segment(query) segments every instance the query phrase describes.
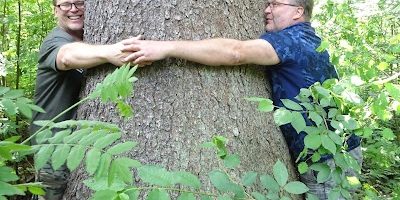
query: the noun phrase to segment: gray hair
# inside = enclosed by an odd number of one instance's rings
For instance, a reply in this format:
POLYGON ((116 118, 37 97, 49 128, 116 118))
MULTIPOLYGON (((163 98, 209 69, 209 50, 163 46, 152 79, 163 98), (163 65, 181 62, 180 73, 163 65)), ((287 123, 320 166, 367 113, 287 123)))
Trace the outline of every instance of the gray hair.
POLYGON ((314 1, 312 0, 293 0, 296 4, 304 8, 304 14, 306 21, 310 21, 311 17, 312 17, 312 13, 314 5, 314 1))

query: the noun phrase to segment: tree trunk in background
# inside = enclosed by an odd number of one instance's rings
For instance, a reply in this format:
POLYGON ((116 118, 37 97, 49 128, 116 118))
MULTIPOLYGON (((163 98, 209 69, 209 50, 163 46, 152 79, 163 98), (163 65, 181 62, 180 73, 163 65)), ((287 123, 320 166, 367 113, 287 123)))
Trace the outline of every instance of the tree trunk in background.
MULTIPOLYGON (((175 59, 169 59, 137 70, 136 75, 139 79, 135 87, 135 95, 130 101, 135 111, 135 117, 127 121, 120 119, 113 105, 102 105, 98 102, 89 102, 79 109, 78 115, 79 119, 99 120, 117 123, 126 133, 122 139, 137 141, 140 145, 129 155, 146 164, 156 164, 164 166, 171 170, 186 170, 200 176, 203 184, 209 187, 207 175, 213 168, 217 167, 217 159, 212 150, 202 148, 201 144, 208 141, 216 134, 229 138, 229 150, 240 155, 242 161, 238 171, 254 171, 262 173, 271 173, 274 164, 279 158, 289 166, 292 179, 295 177, 288 150, 281 133, 274 123, 272 115, 258 112, 254 104, 243 99, 251 96, 270 97, 269 85, 262 67, 252 66, 230 67, 210 67, 175 59)), ((262 16, 265 0, 228 0, 224 1, 214 0, 201 1, 189 0, 113 0, 86 0, 85 41, 95 44, 107 44, 143 33, 146 39, 169 40, 196 40, 215 37, 225 37, 245 40, 257 38, 263 31, 263 21, 262 16)), ((86 177, 82 168, 72 175, 66 195, 66 199, 87 199, 91 194, 82 182, 86 177)), ((107 66, 88 71, 86 87, 83 92, 84 96, 91 92, 97 84, 113 69, 107 66)))

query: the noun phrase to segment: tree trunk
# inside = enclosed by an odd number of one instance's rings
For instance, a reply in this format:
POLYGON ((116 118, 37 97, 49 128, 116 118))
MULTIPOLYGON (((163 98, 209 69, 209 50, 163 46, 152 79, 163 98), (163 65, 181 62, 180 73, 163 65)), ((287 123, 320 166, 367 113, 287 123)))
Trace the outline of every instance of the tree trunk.
MULTIPOLYGON (((134 97, 129 100, 135 111, 135 116, 131 120, 125 121, 120 118, 112 105, 102 105, 98 102, 90 102, 80 107, 78 117, 82 119, 102 120, 118 124, 126 133, 123 137, 124 140, 133 140, 139 142, 138 147, 129 155, 146 164, 159 164, 171 170, 186 170, 200 176, 206 188, 211 188, 206 175, 217 166, 217 159, 213 151, 201 147, 202 143, 209 141, 216 134, 229 138, 229 150, 240 155, 242 161, 238 171, 253 171, 271 174, 272 165, 279 159, 289 166, 291 180, 295 179, 295 174, 284 138, 274 122, 271 114, 260 113, 256 109, 256 105, 243 99, 251 96, 270 97, 270 87, 262 67, 256 66, 224 67, 210 67, 175 59, 168 59, 140 69, 135 73, 139 80, 136 84, 134 97)), ((262 13, 265 0, 210 0, 206 1, 184 0, 161 1, 157 0, 114 0, 87 0, 86 4, 85 41, 95 44, 105 44, 141 34, 147 39, 166 40, 196 40, 217 37, 225 37, 245 40, 257 38, 263 31, 262 13)), ((72 175, 66 195, 67 199, 87 199, 90 194, 82 182, 86 177, 81 168, 72 175)), ((101 67, 89 71, 86 86, 82 94, 86 96, 105 75, 111 71, 112 67, 101 67)))

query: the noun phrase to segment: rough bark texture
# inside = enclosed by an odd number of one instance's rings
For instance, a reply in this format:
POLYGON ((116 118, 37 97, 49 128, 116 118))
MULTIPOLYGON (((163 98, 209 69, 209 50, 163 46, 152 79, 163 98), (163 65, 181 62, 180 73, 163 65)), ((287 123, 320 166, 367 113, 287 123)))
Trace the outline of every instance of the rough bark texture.
MULTIPOLYGON (((271 173, 272 166, 279 159, 292 166, 284 139, 273 121, 271 114, 260 113, 256 109, 256 105, 244 100, 245 97, 254 96, 270 97, 270 93, 263 67, 252 66, 230 67, 209 67, 181 60, 169 59, 138 70, 136 74, 139 80, 136 84, 134 97, 129 100, 135 110, 135 117, 127 122, 118 117, 114 105, 102 105, 98 102, 91 102, 80 107, 78 118, 101 120, 117 123, 126 133, 122 139, 138 141, 140 145, 129 155, 147 164, 158 164, 173 170, 187 170, 200 176, 204 184, 209 187, 206 176, 214 168, 218 165, 213 151, 201 147, 202 142, 209 141, 215 133, 229 138, 229 151, 239 154, 242 162, 238 172, 255 171, 262 173, 271 173)), ((239 39, 255 39, 263 32, 263 22, 262 15, 264 0, 121 0, 86 0, 85 38, 87 42, 97 44, 106 44, 143 33, 146 39, 169 40, 180 39, 195 40, 214 37, 225 37, 239 39)), ((66 197, 68 199, 87 199, 90 194, 82 183, 86 176, 81 169, 72 175, 66 197)), ((113 68, 101 67, 89 71, 86 86, 82 95, 87 95, 94 87, 113 68)), ((290 166, 291 180, 295 177, 293 167, 290 166)))

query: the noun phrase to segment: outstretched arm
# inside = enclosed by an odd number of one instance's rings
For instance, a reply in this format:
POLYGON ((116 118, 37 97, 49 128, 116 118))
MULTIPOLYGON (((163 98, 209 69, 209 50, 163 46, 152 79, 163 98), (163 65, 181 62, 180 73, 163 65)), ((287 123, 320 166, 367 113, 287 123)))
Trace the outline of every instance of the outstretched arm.
POLYGON ((274 65, 279 63, 279 59, 274 49, 269 42, 261 39, 242 41, 230 39, 219 38, 213 39, 197 41, 160 41, 138 40, 128 40, 124 41, 125 46, 123 51, 128 51, 135 52, 125 58, 124 61, 129 61, 138 64, 164 59, 168 57, 172 57, 184 59, 202 64, 214 66, 227 65, 255 64, 264 65, 274 65))
MULTIPOLYGON (((106 63, 110 63, 114 65, 119 66, 123 65, 122 59, 126 57, 129 53, 121 52, 124 46, 122 41, 117 43, 109 45, 94 45, 86 44, 82 42, 76 42, 67 44, 62 46, 58 52, 56 61, 58 70, 67 70, 79 68, 90 68, 102 64, 106 63)), ((131 41, 140 39, 141 36, 129 38, 131 41)))

